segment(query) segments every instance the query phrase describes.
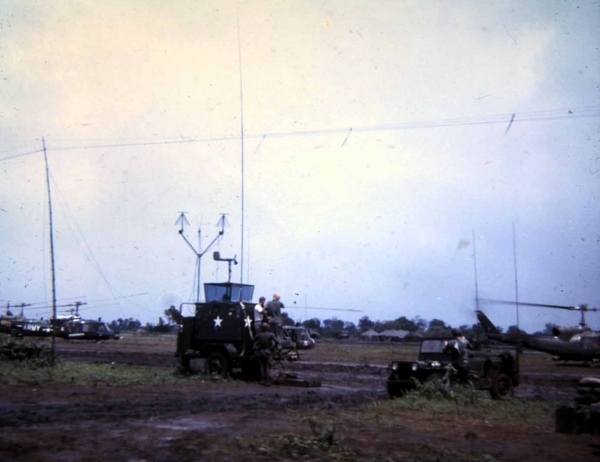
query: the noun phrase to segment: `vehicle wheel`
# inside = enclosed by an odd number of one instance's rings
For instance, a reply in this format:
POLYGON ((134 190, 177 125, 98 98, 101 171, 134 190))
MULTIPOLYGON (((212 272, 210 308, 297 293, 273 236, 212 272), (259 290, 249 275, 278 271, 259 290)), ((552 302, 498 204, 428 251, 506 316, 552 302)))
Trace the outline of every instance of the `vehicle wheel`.
POLYGON ((203 361, 196 357, 192 357, 185 355, 181 357, 180 362, 182 369, 192 374, 195 374, 203 372, 203 361))
POLYGON ((182 368, 189 372, 191 372, 190 367, 190 357, 185 355, 182 355, 180 359, 180 363, 182 368))
POLYGON ((503 400, 509 398, 512 394, 514 388, 513 383, 510 377, 503 373, 498 373, 494 379, 491 387, 489 391, 492 397, 495 399, 503 400))
POLYGON ((226 377, 229 371, 229 362, 227 357, 224 353, 220 352, 211 352, 205 361, 204 369, 206 374, 215 377, 226 377))
POLYGON ((406 390, 405 386, 401 384, 397 379, 395 375, 391 375, 387 382, 387 388, 389 396, 393 398, 401 397, 405 394, 406 390))
POLYGON ((249 360, 243 364, 242 369, 242 376, 244 380, 249 381, 261 381, 261 376, 260 363, 255 360, 249 360))

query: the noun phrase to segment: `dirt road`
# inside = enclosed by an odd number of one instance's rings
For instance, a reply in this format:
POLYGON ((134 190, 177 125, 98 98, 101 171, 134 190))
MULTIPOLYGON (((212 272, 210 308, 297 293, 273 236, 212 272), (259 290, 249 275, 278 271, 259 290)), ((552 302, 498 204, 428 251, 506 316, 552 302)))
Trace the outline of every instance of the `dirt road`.
MULTIPOLYGON (((452 423, 452 431, 445 432, 443 421, 432 426, 425 413, 406 412, 387 422, 357 420, 354 411, 359 406, 384 406, 390 402, 385 390, 386 367, 382 364, 353 364, 314 361, 318 354, 317 349, 302 361, 282 365, 286 372, 323 382, 320 388, 270 387, 239 381, 219 383, 191 383, 176 387, 108 387, 28 386, 0 385, 0 460, 30 461, 179 460, 300 460, 301 456, 291 450, 297 446, 311 454, 321 454, 322 460, 353 458, 357 460, 433 460, 480 460, 485 455, 491 460, 590 460, 597 450, 598 438, 587 435, 565 435, 555 433, 553 428, 536 428, 521 436, 498 425, 484 426, 475 430, 452 423), (320 423, 330 418, 336 421, 336 451, 310 446, 314 435, 326 433, 320 423), (293 437, 274 454, 273 447, 292 433, 293 437)), ((129 345, 115 343, 109 345, 60 343, 60 354, 67 361, 131 364, 174 369, 177 365, 169 345, 129 345)), ((574 398, 574 378, 583 375, 599 375, 596 368, 558 368, 554 365, 547 371, 525 372, 523 385, 517 389, 516 398, 552 400, 574 398)))

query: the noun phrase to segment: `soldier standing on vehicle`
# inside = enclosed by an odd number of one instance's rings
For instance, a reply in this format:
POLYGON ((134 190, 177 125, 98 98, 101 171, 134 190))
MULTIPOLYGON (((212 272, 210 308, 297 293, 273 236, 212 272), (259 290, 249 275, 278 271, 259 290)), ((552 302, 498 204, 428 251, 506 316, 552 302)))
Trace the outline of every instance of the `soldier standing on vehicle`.
POLYGON ((452 365, 457 371, 457 378, 463 383, 471 383, 471 380, 469 366, 469 350, 473 348, 462 332, 456 329, 452 329, 452 336, 456 339, 453 343, 447 345, 444 349, 444 353, 450 353, 452 357, 452 365))
POLYGON ((269 324, 261 322, 259 332, 254 341, 254 351, 259 360, 261 375, 261 383, 268 385, 270 385, 271 381, 270 371, 272 359, 275 350, 279 344, 277 337, 269 329, 269 324))
POLYGON ((258 334, 260 330, 260 325, 265 319, 265 313, 264 309, 266 298, 261 296, 258 302, 255 306, 254 311, 254 323, 255 333, 258 334))
POLYGON ((266 304, 265 308, 265 312, 269 321, 272 330, 279 338, 283 338, 281 311, 284 307, 284 304, 280 300, 281 297, 279 293, 275 292, 273 296, 273 299, 266 304))

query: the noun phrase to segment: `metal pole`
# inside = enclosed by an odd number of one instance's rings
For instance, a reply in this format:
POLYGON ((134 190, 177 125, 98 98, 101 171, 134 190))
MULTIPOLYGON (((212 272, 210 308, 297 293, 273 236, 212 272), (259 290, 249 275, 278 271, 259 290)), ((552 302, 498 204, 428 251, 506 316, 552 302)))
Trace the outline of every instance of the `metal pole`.
POLYGON ((55 332, 56 324, 56 287, 54 261, 55 260, 54 251, 53 226, 52 204, 51 197, 50 178, 47 153, 45 142, 45 137, 42 138, 43 144, 43 148, 46 170, 46 176, 48 197, 49 215, 50 243, 51 261, 52 305, 52 320, 51 324, 52 330, 51 355, 51 368, 53 369, 55 365, 55 340, 56 336, 55 332))
POLYGON ((475 296, 476 310, 479 310, 478 297, 478 276, 477 272, 476 251, 476 247, 475 234, 474 230, 472 231, 473 241, 474 268, 475 286, 475 296))
POLYGON ((244 226, 245 204, 244 170, 244 124, 243 101, 242 65, 241 43, 240 36, 239 14, 237 20, 238 44, 239 71, 240 85, 240 111, 241 115, 240 119, 241 127, 241 138, 240 136, 241 144, 241 243, 240 266, 240 284, 244 283, 243 282, 244 252, 244 226))
POLYGON ((519 304, 518 281, 517 267, 516 246, 516 239, 515 224, 513 221, 512 225, 513 241, 513 256, 514 264, 515 286, 516 313, 517 324, 518 334, 520 337, 519 330, 520 332, 519 315, 519 304))
POLYGON ((517 370, 520 375, 520 364, 521 354, 523 349, 521 336, 520 332, 519 311, 519 303, 518 282, 516 250, 516 239, 515 224, 513 221, 512 225, 513 239, 513 257, 514 263, 515 285, 516 310, 517 324, 517 337, 516 358, 517 370))
MULTIPOLYGON (((197 303, 200 303, 201 281, 201 255, 198 254, 197 261, 197 303)), ((198 231, 199 249, 203 248, 202 247, 201 244, 201 228, 199 228, 198 231)))

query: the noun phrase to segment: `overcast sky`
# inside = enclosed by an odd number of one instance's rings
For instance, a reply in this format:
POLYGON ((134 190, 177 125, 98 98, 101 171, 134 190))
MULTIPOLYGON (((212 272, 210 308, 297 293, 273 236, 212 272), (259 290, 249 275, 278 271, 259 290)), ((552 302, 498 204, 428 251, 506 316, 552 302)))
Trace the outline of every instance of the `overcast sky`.
MULTIPOLYGON (((2 0, 0 13, 0 303, 51 305, 49 219, 42 137, 46 140, 51 180, 55 240, 57 297, 61 305, 85 300, 83 315, 109 320, 123 317, 155 322, 167 306, 193 299, 196 256, 179 235, 178 212, 187 211, 186 234, 198 249, 197 229, 201 227, 202 249, 217 235, 220 213, 229 214, 224 238, 202 258, 202 281, 227 280, 227 268, 212 261, 212 250, 241 261, 234 269, 234 281, 256 284, 255 299, 279 292, 293 319, 321 318, 389 320, 400 316, 442 319, 452 325, 475 324, 475 239, 479 297, 516 300, 539 303, 600 306, 600 9, 597 1, 263 1, 47 1, 2 0), (305 307, 362 310, 349 312, 317 310, 305 307)), ((545 323, 576 324, 578 314, 522 307, 521 326, 529 331, 543 329, 545 323)), ((514 308, 489 304, 483 308, 495 323, 506 327, 517 322, 514 308)), ((600 328, 600 313, 589 313, 588 324, 600 328)), ((31 308, 25 314, 48 317, 49 310, 31 308)))

